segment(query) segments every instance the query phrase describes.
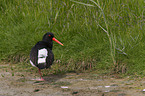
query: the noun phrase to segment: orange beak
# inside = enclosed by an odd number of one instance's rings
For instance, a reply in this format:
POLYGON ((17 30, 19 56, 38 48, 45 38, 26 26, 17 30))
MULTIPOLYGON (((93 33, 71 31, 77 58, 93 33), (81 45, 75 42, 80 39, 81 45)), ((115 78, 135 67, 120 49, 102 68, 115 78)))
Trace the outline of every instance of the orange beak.
POLYGON ((65 46, 55 38, 53 36, 52 40, 58 43, 63 46, 65 46))

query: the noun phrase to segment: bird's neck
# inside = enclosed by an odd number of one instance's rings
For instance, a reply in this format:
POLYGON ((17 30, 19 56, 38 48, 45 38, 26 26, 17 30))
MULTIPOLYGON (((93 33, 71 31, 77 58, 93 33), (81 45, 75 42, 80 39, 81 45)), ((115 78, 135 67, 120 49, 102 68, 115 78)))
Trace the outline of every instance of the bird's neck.
POLYGON ((53 44, 53 43, 46 41, 41 41, 45 43, 46 47, 50 49, 51 50, 52 50, 53 44))

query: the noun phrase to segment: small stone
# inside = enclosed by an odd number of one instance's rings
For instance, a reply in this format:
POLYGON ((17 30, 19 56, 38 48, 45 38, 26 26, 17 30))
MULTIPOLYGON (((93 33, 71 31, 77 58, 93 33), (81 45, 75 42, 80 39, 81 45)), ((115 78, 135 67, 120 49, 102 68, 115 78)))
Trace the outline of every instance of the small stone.
POLYGON ((40 91, 40 89, 35 89, 34 92, 36 92, 40 91))
POLYGON ((143 92, 145 92, 145 89, 143 89, 143 92))
POLYGON ((65 89, 69 87, 65 86, 61 86, 61 88, 64 88, 65 89))
POLYGON ((111 86, 105 86, 105 88, 109 88, 111 86))
POLYGON ((77 94, 78 92, 79 91, 75 91, 71 94, 77 94))
POLYGON ((105 90, 107 91, 103 91, 106 92, 110 92, 110 90, 105 90))

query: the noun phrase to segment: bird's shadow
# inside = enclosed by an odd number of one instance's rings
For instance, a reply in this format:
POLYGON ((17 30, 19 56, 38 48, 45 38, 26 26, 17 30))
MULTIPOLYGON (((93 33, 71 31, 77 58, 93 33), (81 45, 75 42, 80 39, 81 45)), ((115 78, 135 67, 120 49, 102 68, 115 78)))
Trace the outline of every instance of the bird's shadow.
POLYGON ((48 84, 53 83, 61 79, 66 77, 66 74, 50 74, 46 76, 43 76, 44 81, 36 81, 33 83, 42 83, 40 84, 45 83, 50 83, 48 84))

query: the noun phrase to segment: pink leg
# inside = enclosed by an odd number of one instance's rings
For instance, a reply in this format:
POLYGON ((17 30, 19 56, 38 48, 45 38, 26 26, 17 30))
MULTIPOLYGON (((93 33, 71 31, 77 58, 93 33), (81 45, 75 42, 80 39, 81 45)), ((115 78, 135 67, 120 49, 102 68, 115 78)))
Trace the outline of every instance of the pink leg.
POLYGON ((37 80, 40 81, 45 81, 42 77, 41 71, 38 67, 39 73, 41 78, 37 80))

